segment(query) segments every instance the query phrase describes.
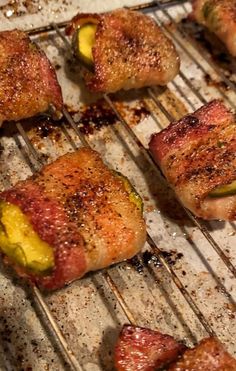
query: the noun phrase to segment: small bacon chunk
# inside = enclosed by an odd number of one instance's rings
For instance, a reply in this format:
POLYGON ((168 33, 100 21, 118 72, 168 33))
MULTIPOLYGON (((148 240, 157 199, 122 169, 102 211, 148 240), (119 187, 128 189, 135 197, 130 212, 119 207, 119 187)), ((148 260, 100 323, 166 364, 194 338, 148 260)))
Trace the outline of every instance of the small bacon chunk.
POLYGON ((213 219, 236 220, 236 194, 230 196, 222 195, 222 197, 211 197, 211 193, 216 189, 232 183, 236 180, 236 125, 234 116, 224 105, 221 101, 215 100, 205 105, 195 112, 186 116, 177 122, 173 122, 164 130, 152 136, 149 146, 155 160, 161 168, 163 173, 185 207, 189 209, 196 215, 205 219, 213 219))
POLYGON ((77 32, 77 28, 87 23, 91 23, 91 21, 97 25, 94 44, 92 50, 94 68, 92 72, 86 72, 85 77, 86 85, 91 91, 108 93, 117 91, 121 89, 130 89, 153 85, 165 85, 175 77, 179 70, 180 63, 178 55, 172 42, 165 35, 153 19, 148 16, 141 13, 124 9, 119 9, 111 12, 100 14, 79 14, 74 17, 67 29, 67 33, 72 35, 77 32))
POLYGON ((122 330, 115 348, 115 366, 117 371, 153 371, 163 367, 176 360, 181 353, 185 350, 185 346, 178 342, 172 337, 168 335, 164 335, 156 331, 144 328, 129 325, 125 325, 122 330))
POLYGON ((196 347, 192 349, 186 350, 181 359, 168 369, 168 371, 236 371, 236 360, 226 351, 221 343, 217 339, 213 338, 206 338, 199 343, 196 347))
POLYGON ((46 56, 30 39, 23 31, 17 30, 0 32, 0 124, 6 121, 15 121, 27 118, 41 113, 52 112, 57 119, 62 109, 62 96, 61 89, 58 83, 55 71, 46 56))

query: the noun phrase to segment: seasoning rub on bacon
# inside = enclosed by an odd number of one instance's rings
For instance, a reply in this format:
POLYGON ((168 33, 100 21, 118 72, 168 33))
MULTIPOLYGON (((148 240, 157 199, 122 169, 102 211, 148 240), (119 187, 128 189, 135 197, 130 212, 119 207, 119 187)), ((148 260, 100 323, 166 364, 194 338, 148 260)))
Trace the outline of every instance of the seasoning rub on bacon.
POLYGON ((167 38, 160 28, 153 19, 144 14, 126 9, 119 9, 117 10, 100 14, 78 14, 72 19, 71 23, 67 28, 67 34, 73 35, 73 44, 76 55, 86 64, 87 70, 84 75, 86 84, 91 91, 108 93, 115 92, 121 89, 130 89, 153 85, 165 85, 175 77, 179 71, 180 62, 179 57, 171 40, 167 38))
POLYGON ((118 371, 156 371, 160 370, 173 371, 236 371, 236 360, 225 350, 223 345, 214 337, 205 338, 197 345, 191 349, 187 349, 181 342, 177 342, 172 336, 162 334, 153 330, 130 325, 125 325, 120 332, 118 340, 116 344, 114 356, 115 360, 115 369, 118 371))
POLYGON ((167 370, 169 371, 219 371, 236 371, 236 360, 225 350, 223 345, 215 338, 211 337, 202 340, 195 348, 186 350, 182 357, 167 370))
POLYGON ((7 262, 14 266, 20 276, 27 276, 30 280, 47 289, 56 289, 82 276, 87 272, 103 268, 134 256, 143 246, 146 236, 145 224, 142 215, 142 201, 126 178, 106 167, 97 152, 87 148, 81 148, 75 152, 66 154, 47 166, 27 180, 19 182, 13 187, 0 194, 0 248, 7 262))
POLYGON ((236 55, 236 0, 192 0, 193 7, 192 18, 196 20, 199 23, 203 25, 213 33, 223 42, 230 53, 235 57, 236 55))
POLYGON ((61 89, 58 83, 55 71, 44 53, 38 46, 31 41, 27 34, 19 30, 13 30, 0 32, 0 126, 5 121, 16 121, 34 116, 38 114, 51 111, 54 117, 57 118, 62 109, 62 98, 61 89))
POLYGON ((182 343, 178 343, 173 337, 147 328, 129 325, 125 325, 122 329, 115 348, 115 367, 117 371, 149 371, 161 369, 177 359, 178 357, 186 348, 182 343))
POLYGON ((152 136, 149 146, 154 158, 170 184, 185 207, 189 209, 196 215, 205 219, 211 219, 236 220, 236 124, 234 115, 228 110, 222 102, 217 99, 205 105, 195 112, 186 116, 180 120, 172 123, 163 131, 152 136))

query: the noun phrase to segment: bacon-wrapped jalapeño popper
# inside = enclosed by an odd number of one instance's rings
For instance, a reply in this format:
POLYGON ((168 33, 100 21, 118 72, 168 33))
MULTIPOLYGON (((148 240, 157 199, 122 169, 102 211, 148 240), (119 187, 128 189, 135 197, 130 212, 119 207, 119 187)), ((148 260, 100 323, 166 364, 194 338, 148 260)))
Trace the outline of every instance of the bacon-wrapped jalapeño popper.
POLYGON ((53 114, 54 119, 60 117, 63 103, 61 89, 57 80, 55 70, 42 50, 36 44, 32 42, 27 34, 20 30, 12 30, 10 31, 4 31, 0 32, 0 120, 0 126, 5 121, 16 121, 34 116, 45 112, 53 114))
POLYGON ((72 35, 74 51, 78 58, 85 64, 86 68, 84 75, 86 84, 91 91, 107 93, 115 92, 121 89, 130 89, 153 85, 165 85, 174 78, 179 71, 180 61, 174 45, 171 40, 167 38, 160 28, 153 19, 144 14, 126 9, 120 9, 100 14, 79 14, 74 17, 67 29, 67 34, 72 35))
POLYGON ((184 117, 180 120, 172 123, 164 130, 152 136, 149 146, 154 158, 161 168, 163 173, 185 207, 189 209, 196 215, 205 219, 236 220, 236 123, 234 115, 230 112, 222 102, 217 99, 205 105, 195 112, 184 117))
POLYGON ((0 248, 5 260, 12 265, 21 276, 27 276, 30 280, 47 289, 55 289, 83 276, 86 272, 99 269, 132 257, 142 248, 146 238, 145 225, 142 215, 142 200, 126 178, 105 166, 100 157, 95 151, 87 148, 82 148, 73 153, 68 153, 47 166, 27 180, 19 182, 13 187, 0 194, 0 248))

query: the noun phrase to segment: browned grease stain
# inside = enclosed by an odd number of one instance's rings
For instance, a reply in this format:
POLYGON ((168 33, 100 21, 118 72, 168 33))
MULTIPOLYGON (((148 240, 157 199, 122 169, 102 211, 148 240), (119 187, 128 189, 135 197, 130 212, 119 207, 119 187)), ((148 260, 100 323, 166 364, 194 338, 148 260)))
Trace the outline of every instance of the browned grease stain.
POLYGON ((28 120, 24 124, 24 128, 27 132, 27 134, 31 142, 36 148, 39 152, 44 146, 43 141, 46 138, 50 138, 50 140, 54 143, 60 144, 63 145, 62 137, 63 139, 63 137, 61 129, 61 125, 63 121, 63 119, 58 121, 54 121, 49 117, 38 117, 37 119, 29 120, 28 120))
POLYGON ((88 135, 100 130, 104 127, 110 126, 116 124, 118 121, 117 116, 104 100, 101 99, 94 103, 90 105, 86 105, 82 107, 82 108, 78 113, 80 117, 78 125, 79 128, 83 134, 88 135))
MULTIPOLYGON (((153 253, 147 250, 139 254, 139 255, 127 260, 128 264, 134 268, 137 272, 141 274, 144 272, 144 268, 152 264, 155 268, 159 268, 163 267, 162 263, 159 260, 157 256, 153 253)), ((172 250, 168 251, 162 250, 161 254, 165 259, 169 265, 174 266, 179 260, 183 258, 183 254, 182 253, 178 253, 176 250, 172 250)))
POLYGON ((223 81, 217 81, 213 80, 209 74, 205 74, 204 77, 204 79, 207 85, 213 87, 217 88, 221 88, 222 91, 222 89, 225 90, 230 90, 229 86, 223 81))
MULTIPOLYGON (((116 124, 119 120, 116 114, 108 104, 105 100, 101 99, 90 105, 84 105, 79 111, 75 112, 70 112, 73 114, 78 113, 80 116, 79 123, 78 125, 80 129, 85 135, 92 134, 97 131, 104 127, 109 126, 116 124)), ((130 107, 129 105, 114 98, 113 103, 115 107, 119 113, 128 123, 131 127, 135 126, 139 123, 146 117, 150 114, 149 110, 146 107, 144 101, 140 100, 134 106, 130 107)))
POLYGON ((147 106, 145 102, 145 100, 139 100, 135 106, 131 107, 129 105, 119 101, 120 100, 114 100, 114 104, 116 108, 123 118, 125 118, 131 128, 135 126, 141 122, 147 117, 150 115, 150 111, 147 106))

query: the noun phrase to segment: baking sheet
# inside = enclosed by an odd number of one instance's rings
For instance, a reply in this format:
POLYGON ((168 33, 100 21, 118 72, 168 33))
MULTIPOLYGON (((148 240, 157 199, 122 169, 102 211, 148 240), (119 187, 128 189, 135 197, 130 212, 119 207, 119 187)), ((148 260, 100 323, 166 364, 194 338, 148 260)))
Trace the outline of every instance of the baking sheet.
MULTIPOLYGON (((178 276, 221 340, 232 354, 236 354, 236 327, 234 302, 236 291, 235 280, 213 249, 198 230, 191 224, 163 181, 145 158, 140 148, 136 145, 101 97, 88 94, 78 76, 78 68, 71 63, 70 55, 60 38, 46 34, 35 38, 56 67, 66 105, 76 117, 82 115, 82 129, 91 132, 87 137, 92 147, 98 150, 107 164, 127 175, 145 200, 145 217, 150 233, 169 261, 178 276), (100 116, 99 121, 91 114, 95 110, 100 116)), ((88 275, 84 278, 57 292, 46 295, 46 300, 69 345, 85 370, 113 370, 113 348, 120 328, 127 320, 101 271, 88 275)), ((138 325, 145 326, 165 332, 185 341, 189 345, 207 335, 201 324, 164 269, 151 254, 145 253, 146 245, 141 256, 142 265, 126 262, 109 269, 109 273, 119 288, 138 325)), ((59 346, 27 287, 7 270, 1 266, 0 284, 2 289, 0 296, 0 366, 2 370, 62 370, 69 369, 60 352, 59 346)), ((102 11, 121 6, 138 4, 139 1, 61 1, 41 1, 29 2, 36 7, 24 9, 27 2, 16 2, 19 6, 10 17, 11 4, 0 9, 0 30, 19 27, 26 29, 68 19, 78 11, 102 11)), ((121 93, 111 97, 117 109, 128 122, 143 144, 147 146, 150 135, 168 124, 168 120, 153 103, 146 89, 136 92, 121 93)), ((37 168, 38 164, 13 126, 5 125, 1 132, 1 189, 31 174, 33 164, 37 168)), ((43 161, 48 162, 72 149, 67 133, 79 145, 79 140, 68 126, 64 132, 61 125, 36 119, 23 123, 34 146, 43 161)), ((196 88, 207 100, 220 96, 216 86, 209 86, 205 75, 178 46, 181 58, 181 69, 196 88)), ((208 224, 209 231, 235 265, 236 258, 235 223, 213 222, 208 224)), ((155 89, 154 93, 174 117, 178 118, 192 109, 177 90, 175 84, 170 83, 167 89, 155 89)), ((175 34, 211 75, 217 80, 217 75, 194 48, 176 32, 175 34)), ((187 95, 194 109, 202 105, 179 75, 174 81, 187 95)), ((188 4, 170 9, 170 13, 177 19, 185 17, 190 8, 188 4)), ((154 18, 169 21, 159 12, 149 12, 154 18)), ((235 102, 235 93, 224 89, 224 93, 235 102)), ((171 31, 174 25, 169 25, 171 31)))

